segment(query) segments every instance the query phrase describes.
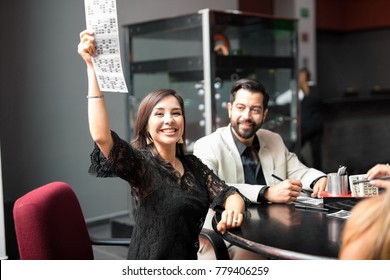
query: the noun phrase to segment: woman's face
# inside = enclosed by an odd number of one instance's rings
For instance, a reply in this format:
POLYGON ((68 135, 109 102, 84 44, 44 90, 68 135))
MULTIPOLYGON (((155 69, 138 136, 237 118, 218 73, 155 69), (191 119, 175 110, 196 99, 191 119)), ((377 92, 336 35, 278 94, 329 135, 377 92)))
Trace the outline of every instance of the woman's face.
POLYGON ((167 96, 160 101, 153 109, 148 121, 147 129, 151 136, 157 149, 158 149, 174 145, 174 147, 181 137, 182 137, 184 129, 184 122, 183 113, 181 109, 180 105, 177 99, 173 96, 167 96))

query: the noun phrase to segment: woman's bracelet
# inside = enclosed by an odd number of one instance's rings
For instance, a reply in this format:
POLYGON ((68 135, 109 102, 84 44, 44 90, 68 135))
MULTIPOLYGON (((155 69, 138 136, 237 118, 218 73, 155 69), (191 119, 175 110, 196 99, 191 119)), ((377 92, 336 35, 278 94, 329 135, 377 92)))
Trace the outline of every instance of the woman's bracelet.
POLYGON ((89 99, 90 98, 104 98, 104 95, 92 96, 88 95, 85 97, 89 99))

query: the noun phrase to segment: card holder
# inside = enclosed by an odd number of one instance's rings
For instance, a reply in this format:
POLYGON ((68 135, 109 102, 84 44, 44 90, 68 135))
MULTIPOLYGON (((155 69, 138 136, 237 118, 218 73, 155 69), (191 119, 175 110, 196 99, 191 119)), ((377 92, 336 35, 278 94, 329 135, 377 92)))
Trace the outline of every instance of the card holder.
POLYGON ((354 197, 376 196, 378 195, 378 188, 373 186, 368 183, 370 182, 365 182, 354 184, 355 181, 366 179, 366 174, 359 174, 355 175, 350 175, 349 178, 349 186, 351 191, 351 195, 354 197))

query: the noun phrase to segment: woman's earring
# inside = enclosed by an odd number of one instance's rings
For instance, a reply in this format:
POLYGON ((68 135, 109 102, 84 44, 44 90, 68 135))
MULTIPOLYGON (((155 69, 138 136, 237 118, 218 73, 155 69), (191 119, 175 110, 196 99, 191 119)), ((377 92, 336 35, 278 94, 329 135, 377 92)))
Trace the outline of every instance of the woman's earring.
POLYGON ((177 143, 179 144, 183 144, 184 143, 183 138, 182 136, 177 143))

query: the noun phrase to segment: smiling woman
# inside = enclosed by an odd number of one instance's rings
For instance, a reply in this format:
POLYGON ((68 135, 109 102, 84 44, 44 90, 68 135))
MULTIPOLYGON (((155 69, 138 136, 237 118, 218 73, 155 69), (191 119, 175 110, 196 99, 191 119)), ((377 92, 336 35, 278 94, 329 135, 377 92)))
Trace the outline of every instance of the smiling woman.
POLYGON ((95 144, 91 157, 90 174, 100 177, 120 177, 131 185, 132 194, 136 202, 136 215, 128 255, 128 259, 196 259, 199 246, 199 236, 209 207, 222 213, 222 218, 218 225, 218 230, 224 233, 227 229, 241 226, 246 205, 249 201, 238 192, 236 188, 228 186, 194 155, 185 155, 185 116, 183 100, 177 92, 171 89, 158 89, 148 94, 140 104, 137 116, 133 140, 130 145, 110 129, 108 114, 103 95, 98 86, 95 71, 90 58, 96 54, 94 34, 84 30, 80 35, 79 53, 87 64, 88 82, 88 96, 97 98, 88 98, 88 117, 90 132, 95 144))
POLYGON ((147 144, 164 158, 166 158, 171 164, 176 163, 175 151, 177 146, 176 154, 184 154, 183 136, 185 137, 184 125, 185 121, 184 114, 184 104, 182 99, 174 90, 166 89, 159 89, 149 94, 140 104, 138 114, 143 114, 137 120, 135 130, 135 139, 132 143, 137 147, 143 147, 143 135, 146 131, 147 144), (145 116, 151 116, 148 118, 145 116))
POLYGON ((135 128, 134 139, 132 143, 135 148, 147 148, 155 155, 159 155, 169 163, 166 167, 169 170, 172 166, 182 176, 184 172, 183 164, 176 156, 185 155, 185 146, 183 140, 185 137, 185 130, 184 103, 182 98, 174 90, 168 89, 159 89, 148 94, 142 101, 139 107, 135 128))

